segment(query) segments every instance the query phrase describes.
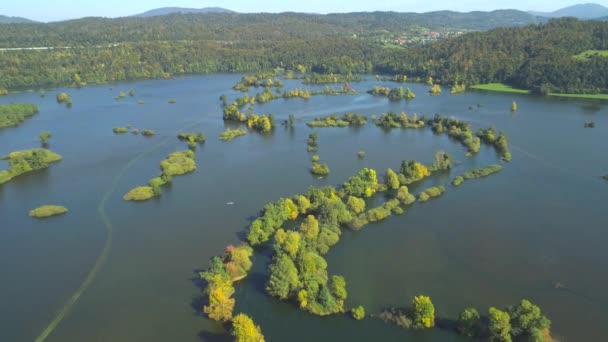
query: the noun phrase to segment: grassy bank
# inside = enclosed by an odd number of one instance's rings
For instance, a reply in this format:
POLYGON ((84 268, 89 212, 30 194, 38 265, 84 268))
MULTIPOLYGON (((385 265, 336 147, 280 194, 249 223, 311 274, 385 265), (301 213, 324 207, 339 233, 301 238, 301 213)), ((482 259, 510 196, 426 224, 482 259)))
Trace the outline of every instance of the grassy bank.
POLYGON ((576 98, 591 99, 604 100, 608 100, 608 94, 566 94, 550 93, 549 96, 560 97, 576 98))
POLYGON ((480 84, 471 86, 468 88, 472 89, 488 91, 500 92, 511 93, 528 94, 531 92, 527 90, 514 88, 510 86, 500 83, 491 83, 489 84, 480 84))

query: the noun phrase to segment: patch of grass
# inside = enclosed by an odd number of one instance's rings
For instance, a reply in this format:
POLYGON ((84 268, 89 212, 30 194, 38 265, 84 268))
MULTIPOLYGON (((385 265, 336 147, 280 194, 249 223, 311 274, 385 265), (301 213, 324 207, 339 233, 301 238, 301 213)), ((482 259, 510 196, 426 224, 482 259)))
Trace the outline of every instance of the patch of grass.
POLYGON ((588 59, 593 56, 606 57, 608 57, 608 50, 588 50, 574 56, 575 59, 579 60, 583 60, 588 59))
POLYGON ((499 83, 491 83, 489 84, 484 84, 474 85, 470 87, 472 89, 488 91, 500 92, 511 93, 528 94, 531 92, 528 90, 514 88, 505 84, 499 83))
POLYGON ((54 205, 44 205, 30 211, 28 216, 35 218, 45 218, 58 215, 64 214, 68 212, 68 209, 62 206, 54 205))
POLYGON ((194 154, 191 150, 181 151, 172 153, 165 159, 161 163, 161 168, 164 174, 170 176, 174 176, 181 175, 192 172, 196 170, 196 163, 194 159, 194 154))
POLYGON ((608 100, 608 94, 568 94, 550 93, 549 96, 559 97, 580 98, 587 99, 608 100))

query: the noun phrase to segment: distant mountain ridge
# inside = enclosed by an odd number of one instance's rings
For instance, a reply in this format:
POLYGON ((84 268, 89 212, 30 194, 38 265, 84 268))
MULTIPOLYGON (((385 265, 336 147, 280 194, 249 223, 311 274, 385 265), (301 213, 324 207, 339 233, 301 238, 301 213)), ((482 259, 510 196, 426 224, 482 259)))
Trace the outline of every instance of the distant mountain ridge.
POLYGON ((196 8, 172 7, 164 7, 150 10, 139 14, 133 15, 133 17, 150 17, 181 13, 181 14, 192 13, 235 13, 235 12, 224 8, 218 7, 207 7, 198 9, 196 8))
POLYGON ((545 12, 529 11, 528 13, 535 16, 551 18, 568 17, 575 17, 581 19, 595 19, 604 17, 608 16, 608 8, 599 4, 593 3, 588 3, 584 4, 580 4, 567 7, 551 12, 545 12))
POLYGON ((26 18, 18 17, 14 17, 2 15, 0 15, 0 24, 7 24, 26 23, 34 23, 35 21, 26 18))

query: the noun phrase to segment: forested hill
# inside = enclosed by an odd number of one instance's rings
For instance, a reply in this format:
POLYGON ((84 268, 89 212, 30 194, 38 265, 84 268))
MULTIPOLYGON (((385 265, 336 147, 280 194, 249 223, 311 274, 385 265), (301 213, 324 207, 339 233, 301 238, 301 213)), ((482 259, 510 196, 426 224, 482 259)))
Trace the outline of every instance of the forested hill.
POLYGON ((9 24, 28 23, 35 23, 35 21, 28 19, 20 17, 14 17, 10 16, 0 15, 0 24, 9 24))
POLYGON ((268 13, 252 14, 226 13, 186 14, 174 14, 145 18, 129 17, 112 19, 102 18, 86 18, 61 22, 3 26, 0 32, 0 48, 15 48, 49 46, 74 46, 108 44, 124 42, 195 40, 235 41, 258 40, 307 39, 330 36, 341 36, 364 35, 379 31, 400 32, 412 27, 423 27, 433 30, 444 29, 465 30, 485 30, 497 27, 528 25, 537 21, 533 16, 524 12, 512 10, 502 10, 490 12, 477 12, 463 13, 446 11, 423 13, 374 12, 320 15, 316 14, 288 13, 272 14, 268 13))
MULTIPOLYGON (((187 21, 192 20, 198 24, 170 26, 163 25, 149 26, 148 20, 162 20, 156 17, 133 23, 146 23, 142 28, 130 32, 111 25, 104 29, 103 20, 90 20, 96 25, 82 26, 83 21, 67 22, 59 25, 75 25, 73 31, 62 28, 67 33, 50 35, 72 48, 36 51, 0 51, 0 88, 16 89, 63 85, 74 85, 154 78, 162 78, 191 73, 232 72, 254 72, 278 68, 323 73, 365 73, 406 74, 410 79, 432 77, 442 84, 465 83, 469 85, 481 83, 502 82, 538 92, 608 93, 608 21, 581 21, 570 18, 553 20, 546 24, 512 28, 501 28, 483 32, 474 32, 428 45, 404 48, 388 48, 357 35, 344 33, 351 30, 327 21, 315 22, 316 16, 307 17, 300 14, 287 14, 278 16, 269 15, 277 23, 270 25, 259 16, 260 23, 251 23, 238 29, 225 24, 226 30, 197 30, 196 25, 209 25, 192 15, 168 16, 168 20, 187 21), (186 32, 200 32, 197 40, 179 39, 182 29, 186 32), (116 37, 150 37, 132 42, 116 37), (127 41, 110 46, 99 43, 103 41, 127 41), (237 36, 240 40, 218 39, 237 36), (97 38, 92 32, 106 32, 97 38), (164 40, 168 35, 175 40, 164 40)), ((49 25, 11 25, 13 40, 6 39, 6 30, 0 30, 0 43, 11 45, 19 41, 28 41, 33 45, 39 45, 35 40, 40 38, 31 32, 49 25)), ((361 32, 376 25, 392 25, 390 20, 369 20, 369 24, 359 24, 361 32)), ((342 15, 334 15, 337 22, 342 15)), ((351 20, 359 14, 350 14, 351 20)))
POLYGON ((608 51, 608 23, 596 21, 581 21, 571 18, 550 21, 544 25, 519 28, 503 28, 481 33, 471 33, 460 37, 439 42, 430 46, 392 52, 376 63, 378 71, 389 73, 404 73, 417 76, 431 75, 445 83, 463 82, 471 84, 502 82, 541 93, 553 92, 576 93, 608 93, 608 57, 604 54, 594 54, 581 58, 574 57, 588 50, 608 51))

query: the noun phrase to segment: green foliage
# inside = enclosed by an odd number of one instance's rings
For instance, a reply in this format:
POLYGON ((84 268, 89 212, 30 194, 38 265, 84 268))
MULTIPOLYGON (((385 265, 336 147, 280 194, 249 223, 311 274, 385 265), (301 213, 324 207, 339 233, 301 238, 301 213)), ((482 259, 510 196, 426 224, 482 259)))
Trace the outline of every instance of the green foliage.
POLYGON ((414 182, 420 181, 426 177, 430 176, 431 172, 427 167, 420 163, 413 160, 405 160, 401 162, 400 173, 403 177, 400 181, 403 184, 410 184, 414 182))
POLYGON ((371 197, 375 192, 378 184, 376 172, 374 169, 364 168, 355 176, 350 177, 347 182, 343 184, 342 190, 346 195, 350 195, 358 197, 371 197))
POLYGON ((412 89, 408 88, 404 91, 403 87, 400 87, 391 89, 387 87, 379 86, 375 86, 367 92, 376 96, 382 96, 387 97, 391 101, 398 101, 404 99, 413 99, 417 96, 410 90, 412 89))
POLYGON ((430 328, 434 326, 435 322, 435 308, 429 296, 416 296, 413 301, 413 324, 415 328, 419 329, 430 328))
POLYGON ((237 281, 242 279, 246 277, 252 266, 252 263, 250 259, 253 254, 253 249, 248 245, 244 244, 240 246, 229 245, 226 249, 223 260, 225 267, 226 272, 230 275, 232 282, 237 281))
POLYGON ((343 115, 340 120, 336 114, 330 115, 323 117, 316 117, 313 121, 306 123, 310 127, 336 127, 359 126, 364 126, 367 122, 367 118, 361 114, 349 113, 343 115))
POLYGON ((194 159, 194 152, 187 150, 185 151, 180 151, 172 153, 165 159, 161 161, 160 165, 163 174, 170 176, 182 175, 188 173, 192 172, 196 170, 196 163, 194 159))
POLYGON ((228 128, 220 135, 219 139, 224 141, 228 141, 247 134, 247 131, 244 130, 239 128, 233 129, 228 128))
POLYGON ((54 205, 45 205, 34 209, 29 212, 29 216, 35 218, 45 218, 58 215, 64 214, 68 212, 68 209, 62 206, 54 205))
POLYGON ((365 210, 366 205, 365 200, 362 199, 354 196, 349 196, 347 202, 347 204, 348 210, 357 215, 363 213, 365 210))
POLYGON ((328 163, 314 162, 313 163, 311 169, 311 173, 314 175, 321 176, 325 176, 329 174, 330 170, 327 164, 328 163))
POLYGON ((433 172, 443 170, 448 170, 451 168, 452 160, 451 156, 446 152, 440 151, 435 154, 435 158, 433 163, 429 168, 431 172, 433 172))
POLYGON ((351 313, 353 318, 356 320, 361 320, 365 318, 365 310, 363 306, 359 306, 357 307, 352 309, 351 313))
POLYGON ((247 118, 247 125, 249 129, 255 130, 261 133, 269 133, 273 130, 274 126, 274 119, 271 113, 269 116, 263 115, 259 116, 255 114, 249 114, 247 118))
POLYGON ((457 176, 451 183, 453 186, 458 187, 464 182, 464 178, 461 176, 457 176))
POLYGON ((431 198, 435 198, 441 196, 445 191, 445 187, 441 186, 437 187, 432 187, 425 190, 419 195, 419 201, 421 202, 425 202, 431 199, 431 198))
POLYGON ((511 330, 510 317, 508 313, 497 309, 493 307, 490 307, 488 312, 489 326, 488 324, 489 336, 489 341, 494 342, 512 342, 511 334, 510 336, 511 330))
POLYGON ((491 83, 489 84, 479 84, 471 86, 472 89, 489 91, 500 92, 513 93, 522 94, 526 94, 530 93, 530 91, 521 89, 517 89, 513 87, 500 83, 491 83))
POLYGON ((288 256, 284 254, 277 254, 269 268, 270 277, 266 289, 270 295, 275 296, 281 299, 287 299, 293 291, 294 291, 301 285, 297 269, 292 259, 288 256))
POLYGON ((465 336, 470 337, 478 337, 481 333, 481 318, 477 310, 473 308, 465 308, 459 315, 457 323, 457 329, 459 333, 465 336))
POLYGON ((361 159, 365 158, 366 154, 365 151, 358 151, 357 155, 359 159, 361 159))
POLYGON ((523 336, 532 337, 535 330, 541 331, 550 328, 551 324, 551 321, 542 315, 540 308, 529 301, 524 299, 518 305, 511 307, 507 310, 511 318, 510 322, 512 327, 511 334, 516 337, 519 336, 523 336))
POLYGON ((39 139, 41 143, 43 146, 47 146, 49 145, 49 141, 52 136, 51 132, 47 131, 46 131, 39 133, 39 139))
POLYGON ((122 197, 126 201, 145 201, 158 196, 158 195, 152 186, 140 186, 142 187, 137 187, 131 190, 122 197))
POLYGON ((385 178, 385 182, 389 189, 393 190, 397 190, 399 188, 400 184, 397 174, 390 168, 386 170, 385 178))
POLYGON ((479 137, 474 137, 470 124, 464 121, 456 119, 443 117, 440 115, 436 115, 433 119, 428 122, 432 129, 436 133, 443 133, 447 132, 449 136, 459 141, 463 145, 468 148, 469 155, 479 152, 481 141, 479 137))
POLYGON ((1 158, 9 161, 9 170, 0 171, 0 185, 5 183, 16 177, 29 172, 48 168, 49 164, 62 160, 61 156, 47 149, 33 149, 29 150, 25 150, 12 152, 8 155, 1 158))
POLYGON ((462 178, 466 180, 475 179, 489 176, 495 173, 499 172, 504 168, 500 165, 494 164, 496 165, 491 165, 484 168, 482 168, 470 170, 464 173, 461 177, 462 178))
POLYGON ((70 100, 70 96, 68 93, 62 92, 63 93, 59 93, 56 95, 56 99, 58 103, 68 103, 68 100, 70 100))
POLYGON ((396 198, 404 205, 408 205, 414 203, 416 199, 414 195, 409 193, 409 190, 407 186, 401 186, 398 190, 396 198))
POLYGON ((318 151, 318 139, 319 137, 317 133, 310 133, 307 142, 307 151, 310 152, 314 152, 318 151))
POLYGON ((141 134, 144 136, 154 136, 156 134, 155 131, 147 129, 142 129, 141 134))
POLYGON ((497 138, 496 136, 496 132, 494 128, 489 128, 487 129, 481 129, 477 132, 477 136, 485 143, 494 146, 494 147, 504 161, 511 161, 511 155, 508 144, 508 138, 504 132, 499 133, 497 138))
POLYGON ((201 144, 205 143, 206 141, 206 137, 204 133, 181 133, 179 134, 178 135, 178 139, 184 141, 191 142, 195 142, 201 144))
POLYGON ((38 113, 38 106, 31 104, 5 104, 0 106, 0 129, 8 127, 17 126, 28 118, 38 113))
POLYGON ((128 132, 130 130, 126 127, 114 127, 113 130, 114 133, 117 134, 123 134, 128 132))

